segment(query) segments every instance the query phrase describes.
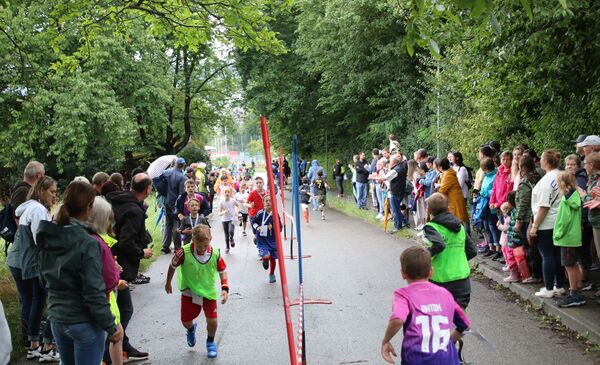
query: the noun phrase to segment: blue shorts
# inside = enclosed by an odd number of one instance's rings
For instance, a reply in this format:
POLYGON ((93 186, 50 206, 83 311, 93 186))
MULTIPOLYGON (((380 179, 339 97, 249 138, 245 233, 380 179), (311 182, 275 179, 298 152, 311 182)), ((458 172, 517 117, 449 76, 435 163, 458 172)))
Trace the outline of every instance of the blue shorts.
POLYGON ((274 259, 278 259, 277 251, 277 247, 276 249, 275 243, 272 244, 268 242, 262 242, 258 241, 257 243, 257 247, 259 252, 259 255, 262 257, 266 256, 270 254, 274 259))

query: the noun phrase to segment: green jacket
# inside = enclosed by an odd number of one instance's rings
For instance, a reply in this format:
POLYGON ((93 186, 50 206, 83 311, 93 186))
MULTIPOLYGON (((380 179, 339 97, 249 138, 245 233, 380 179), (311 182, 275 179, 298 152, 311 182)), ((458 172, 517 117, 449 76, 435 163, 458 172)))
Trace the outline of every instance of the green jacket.
POLYGON ((46 221, 41 222, 38 231, 37 241, 40 248, 41 274, 42 281, 48 293, 48 316, 50 320, 63 324, 73 324, 89 322, 96 323, 111 335, 116 331, 115 319, 111 313, 109 302, 105 293, 105 286, 102 273, 101 248, 98 243, 81 223, 72 219, 71 224, 62 226, 46 221))
MULTIPOLYGON (((589 195, 594 187, 600 186, 600 176, 598 173, 597 175, 593 175, 589 177, 587 187, 587 191, 588 195, 584 199, 586 202, 594 199, 589 195)), ((600 228, 600 208, 594 209, 588 209, 588 216, 590 224, 595 228, 600 228)))
POLYGON ((539 174, 535 173, 531 177, 523 176, 517 188, 516 192, 515 201, 517 213, 516 214, 516 219, 520 220, 524 224, 529 223, 532 215, 532 211, 531 202, 533 186, 540 180, 539 174))
POLYGON ((581 197, 577 191, 574 191, 567 195, 564 195, 561 199, 553 232, 553 240, 555 246, 568 247, 578 247, 582 246, 582 227, 581 223, 582 205, 581 197))
POLYGON ((464 227, 460 226, 458 233, 438 223, 429 221, 426 225, 434 229, 443 239, 445 246, 443 250, 432 256, 433 275, 431 279, 433 282, 444 283, 468 278, 470 274, 470 269, 465 251, 466 239, 466 233, 464 227))

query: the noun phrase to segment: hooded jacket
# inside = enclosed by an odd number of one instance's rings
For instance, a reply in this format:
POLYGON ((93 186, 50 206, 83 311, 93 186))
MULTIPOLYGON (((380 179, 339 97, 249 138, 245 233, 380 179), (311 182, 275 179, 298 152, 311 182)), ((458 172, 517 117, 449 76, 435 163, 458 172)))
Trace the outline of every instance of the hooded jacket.
POLYGON ((582 204, 580 194, 576 190, 566 195, 562 196, 558 210, 553 232, 553 240, 555 246, 568 247, 578 247, 582 246, 582 240, 581 217, 582 212, 581 208, 582 204))
MULTIPOLYGON (((450 212, 444 212, 434 217, 431 221, 444 227, 453 232, 458 233, 463 226, 462 222, 450 212)), ((445 243, 441 235, 432 227, 426 225, 424 228, 425 237, 432 243, 429 249, 432 256, 437 254, 444 250, 445 246, 445 243)), ((465 253, 468 261, 477 255, 477 249, 469 235, 466 235, 465 246, 465 253)))
POLYGON ((319 165, 318 160, 313 160, 310 167, 308 172, 307 175, 308 178, 311 183, 317 178, 317 174, 319 170, 323 170, 323 177, 326 178, 326 171, 319 165))
POLYGON ((513 188, 513 182, 511 178, 511 170, 504 167, 502 164, 498 169, 494 180, 490 198, 490 204, 493 204, 499 208, 506 200, 507 195, 513 188))
POLYGON ((520 220, 523 223, 528 223, 532 216, 531 203, 532 194, 533 186, 540 180, 540 176, 535 172, 530 176, 523 176, 519 182, 516 192, 515 200, 517 212, 516 215, 516 219, 520 220))
POLYGON ((105 286, 102 274, 101 247, 81 222, 71 219, 70 225, 60 226, 51 222, 44 221, 40 223, 37 240, 40 248, 42 282, 48 292, 48 316, 50 320, 61 324, 96 323, 111 335, 116 331, 115 319, 111 313, 105 290, 105 286))
POLYGON ((39 226, 42 221, 50 221, 51 217, 48 209, 37 200, 30 199, 22 204, 16 209, 15 214, 19 220, 19 225, 15 237, 15 241, 12 245, 12 250, 8 253, 7 264, 12 267, 21 269, 22 275, 22 279, 25 280, 39 277, 40 271, 40 262, 36 236, 39 226))
POLYGON ((469 222, 469 215, 466 206, 466 201, 459 183, 455 169, 450 168, 442 174, 439 190, 438 191, 448 197, 448 206, 449 212, 455 215, 461 222, 469 222))
POLYGON ((137 276, 139 268, 139 264, 144 255, 143 250, 152 241, 145 227, 145 210, 143 204, 130 192, 124 192, 112 192, 107 195, 107 199, 112 205, 115 216, 115 233, 118 241, 112 248, 113 254, 117 256, 117 261, 122 267, 121 279, 128 281, 133 281, 137 276))

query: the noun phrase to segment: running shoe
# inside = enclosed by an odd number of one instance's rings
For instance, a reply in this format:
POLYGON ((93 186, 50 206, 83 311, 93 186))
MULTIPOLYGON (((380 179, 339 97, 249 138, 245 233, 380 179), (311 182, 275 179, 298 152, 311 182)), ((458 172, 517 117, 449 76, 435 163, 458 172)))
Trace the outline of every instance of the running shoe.
POLYGON ((60 356, 56 348, 57 347, 54 347, 46 352, 42 352, 42 354, 39 358, 39 362, 42 363, 60 362, 60 356))
POLYGON ((378 213, 375 218, 375 219, 380 220, 384 217, 383 214, 379 213, 378 213))
POLYGON ((218 356, 217 347, 216 343, 207 341, 206 345, 207 347, 207 354, 208 358, 215 358, 218 356))
POLYGON ((196 343, 196 331, 197 325, 195 321, 192 328, 186 331, 187 343, 189 347, 194 347, 196 343))
POLYGON ((233 248, 235 247, 235 242, 232 238, 230 241, 230 245, 232 249, 233 248))
POLYGON ((554 289, 555 295, 560 296, 562 296, 566 294, 566 290, 563 288, 557 288, 555 285, 554 289))
POLYGON ((123 362, 127 362, 134 361, 144 360, 148 359, 148 353, 142 352, 134 348, 131 348, 131 350, 127 352, 128 351, 123 351, 123 362))
POLYGON ((242 233, 243 236, 247 236, 247 234, 244 230, 242 233))
POLYGON ((587 281, 585 282, 583 282, 582 285, 581 290, 584 291, 590 291, 594 289, 595 287, 594 283, 587 281))
POLYGON ((264 260, 263 258, 262 263, 262 267, 266 270, 268 270, 269 266, 269 262, 268 260, 264 260))
POLYGON ((494 256, 496 252, 491 250, 488 250, 483 256, 483 257, 488 258, 494 256))
POLYGON ((42 349, 43 348, 39 347, 35 349, 28 349, 26 358, 29 360, 35 359, 39 359, 42 355, 42 349))
POLYGON ((225 251, 226 254, 229 254, 230 250, 230 248, 226 248, 225 251))
POLYGON ((552 298, 556 294, 554 290, 549 290, 544 287, 542 287, 539 291, 535 293, 535 296, 543 298, 552 298))
POLYGON ((586 304, 586 300, 584 296, 576 296, 570 295, 565 298, 557 302, 557 305, 562 308, 574 307, 579 306, 586 304))
POLYGON ((276 281, 276 277, 273 273, 273 275, 269 275, 269 282, 271 283, 275 283, 276 281))

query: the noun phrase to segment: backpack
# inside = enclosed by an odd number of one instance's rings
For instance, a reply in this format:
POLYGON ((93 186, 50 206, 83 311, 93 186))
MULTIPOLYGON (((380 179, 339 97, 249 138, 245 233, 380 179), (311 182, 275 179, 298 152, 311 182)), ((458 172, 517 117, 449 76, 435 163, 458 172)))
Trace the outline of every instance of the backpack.
POLYGON ((167 177, 163 174, 159 175, 159 176, 152 178, 152 184, 154 187, 156 191, 159 196, 167 196, 168 188, 168 184, 167 177))
POLYGON ((473 168, 468 167, 464 166, 465 167, 467 171, 468 177, 466 181, 466 184, 469 190, 472 189, 473 185, 473 178, 472 171, 473 173, 473 168))
POLYGON ((16 232, 18 228, 14 218, 14 212, 12 206, 8 203, 0 212, 0 235, 5 241, 5 257, 7 253, 10 243, 14 242, 16 232))

